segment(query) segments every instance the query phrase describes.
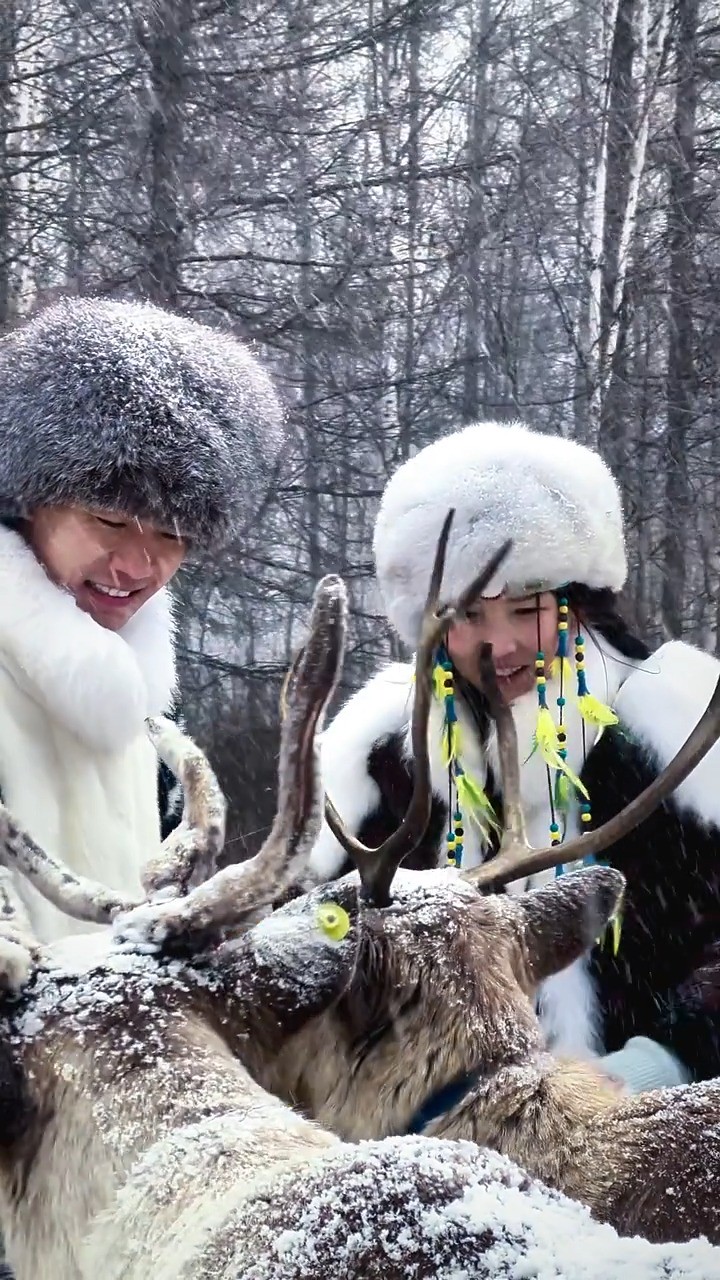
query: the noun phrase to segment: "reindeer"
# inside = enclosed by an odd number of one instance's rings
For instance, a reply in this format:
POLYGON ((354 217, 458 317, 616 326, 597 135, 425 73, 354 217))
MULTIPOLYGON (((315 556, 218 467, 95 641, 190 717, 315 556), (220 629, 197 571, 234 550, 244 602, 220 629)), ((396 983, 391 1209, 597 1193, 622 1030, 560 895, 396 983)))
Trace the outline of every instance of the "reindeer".
POLYGON ((243 1065, 246 1057, 269 1059, 312 1018, 335 1001, 357 965, 364 905, 355 891, 344 909, 328 900, 267 915, 270 902, 301 866, 319 823, 314 737, 337 676, 344 632, 345 598, 338 580, 325 579, 316 595, 309 643, 293 672, 280 748, 278 811, 268 840, 254 863, 212 874, 224 827, 224 802, 206 760, 174 726, 154 722, 149 729, 160 754, 181 776, 186 801, 182 825, 143 876, 148 902, 139 905, 74 875, 32 842, 0 807, 0 862, 31 879, 49 900, 75 918, 116 924, 115 931, 74 936, 44 949, 33 937, 8 871, 0 872, 0 975, 6 992, 0 1010, 0 1213, 9 1256, 19 1280, 95 1280, 307 1280, 339 1275, 362 1280, 475 1277, 554 1274, 577 1280, 609 1274, 644 1280, 708 1280, 719 1271, 720 1252, 705 1242, 665 1247, 620 1240, 611 1229, 592 1222, 586 1210, 534 1181, 506 1159, 468 1143, 406 1136, 350 1146, 266 1092, 243 1065), (164 949, 147 950, 149 935, 164 927, 164 949), (593 1248, 593 1264, 575 1248, 580 1237, 593 1248))
MULTIPOLYGON (((164 760, 180 773, 185 793, 184 823, 143 878, 149 900, 140 906, 73 875, 41 850, 0 809, 0 861, 20 872, 72 917, 116 925, 113 932, 74 937, 44 950, 32 937, 7 875, 0 886, 0 974, 8 990, 0 1016, 0 1204, 8 1248, 18 1279, 104 1277, 110 1280, 235 1277, 303 1280, 337 1273, 353 1277, 478 1277, 555 1274, 578 1280, 609 1275, 705 1280, 717 1274, 720 1252, 706 1242, 669 1246, 622 1240, 609 1228, 593 1222, 586 1210, 534 1181, 506 1159, 467 1143, 404 1136, 350 1146, 268 1094, 247 1067, 270 1061, 336 1002, 364 962, 365 919, 383 913, 345 885, 345 908, 324 892, 255 921, 302 866, 320 820, 313 739, 337 676, 344 632, 344 599, 338 580, 326 580, 317 592, 309 643, 292 674, 280 752, 278 812, 269 838, 254 863, 211 874, 222 836, 225 809, 214 778, 199 752, 173 726, 152 724, 151 735, 164 760)), ((409 909, 399 895, 385 911, 395 920, 414 912, 420 924, 460 895, 466 903, 482 903, 475 889, 427 874, 409 880, 409 909)), ((611 911, 620 883, 614 872, 594 872, 601 916, 611 911)), ((392 879, 381 859, 373 867, 374 881, 387 896, 392 879)), ((423 820, 419 801, 410 826, 423 820)))
MULTIPOLYGON (((484 684, 498 731, 506 825, 498 858, 470 872, 399 872, 398 841, 370 851, 349 834, 330 805, 327 818, 356 864, 366 898, 377 905, 363 912, 358 959, 339 1000, 300 1029, 269 1065, 253 1055, 252 1068, 265 1084, 347 1140, 416 1132, 447 1138, 466 1138, 507 1155, 545 1183, 588 1205, 594 1216, 625 1234, 638 1233, 653 1241, 689 1240, 701 1234, 720 1243, 720 1080, 620 1099, 614 1086, 591 1064, 557 1059, 547 1052, 534 1006, 539 984, 583 954, 598 939, 620 903, 625 879, 617 872, 600 866, 574 872, 518 898, 477 892, 601 851, 643 817, 691 770, 720 733, 720 682, 702 720, 666 770, 634 803, 603 828, 556 848, 535 851, 528 846, 520 800, 518 756, 513 718, 498 692, 491 653, 484 652, 484 684)), ((315 891, 282 910, 288 916, 316 911, 328 895, 346 908, 358 891, 356 874, 315 891)), ((426 785, 426 711, 422 705, 414 734, 418 786, 426 785)))

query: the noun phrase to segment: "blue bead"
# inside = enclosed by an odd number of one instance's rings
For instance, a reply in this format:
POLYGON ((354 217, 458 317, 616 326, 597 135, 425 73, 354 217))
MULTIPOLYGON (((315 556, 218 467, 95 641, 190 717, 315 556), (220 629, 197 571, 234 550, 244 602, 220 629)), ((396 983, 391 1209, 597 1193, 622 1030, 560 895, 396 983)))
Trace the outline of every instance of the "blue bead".
POLYGON ((563 696, 559 696, 557 699, 557 704, 560 708, 561 707, 566 705, 566 698, 563 696))

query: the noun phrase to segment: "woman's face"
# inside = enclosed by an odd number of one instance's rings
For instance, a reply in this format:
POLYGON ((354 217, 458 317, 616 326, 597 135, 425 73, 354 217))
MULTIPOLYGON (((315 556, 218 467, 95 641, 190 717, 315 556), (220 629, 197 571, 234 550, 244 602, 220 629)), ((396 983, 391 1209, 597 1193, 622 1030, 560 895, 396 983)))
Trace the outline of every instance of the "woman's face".
POLYGON ((503 596, 492 599, 479 599, 468 612, 467 620, 455 623, 448 633, 447 648, 456 668, 462 676, 481 689, 479 660, 481 647, 489 642, 492 646, 499 687, 505 701, 511 703, 535 687, 535 661, 538 648, 544 653, 547 669, 557 652, 558 634, 558 609, 556 597, 551 591, 516 599, 503 596))

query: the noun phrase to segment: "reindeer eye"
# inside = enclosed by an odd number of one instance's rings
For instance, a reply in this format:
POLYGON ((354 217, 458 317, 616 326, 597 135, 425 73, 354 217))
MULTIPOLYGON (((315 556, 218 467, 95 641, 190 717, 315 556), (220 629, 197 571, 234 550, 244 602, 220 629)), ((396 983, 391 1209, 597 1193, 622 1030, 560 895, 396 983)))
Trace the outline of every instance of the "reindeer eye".
POLYGON ((351 922, 347 912, 337 903, 329 902, 319 906, 316 915, 316 922, 321 931, 335 941, 341 941, 350 930, 351 922))

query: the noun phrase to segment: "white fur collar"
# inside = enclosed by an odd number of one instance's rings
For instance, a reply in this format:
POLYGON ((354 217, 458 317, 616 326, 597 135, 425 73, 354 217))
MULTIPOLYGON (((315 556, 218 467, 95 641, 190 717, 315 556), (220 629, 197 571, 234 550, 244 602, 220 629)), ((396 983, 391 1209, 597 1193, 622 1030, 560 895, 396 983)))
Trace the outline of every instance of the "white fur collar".
POLYGON ((176 684, 170 594, 161 591, 134 616, 121 633, 105 630, 77 607, 72 596, 52 582, 21 536, 0 525, 0 660, 20 687, 67 730, 96 751, 119 750, 142 732, 145 717, 168 710, 176 684))
MULTIPOLYGON (((634 737, 656 760, 660 768, 664 768, 683 744, 705 711, 720 676, 720 664, 717 658, 685 642, 671 641, 661 646, 625 683, 615 706, 623 724, 634 737)), ((720 827, 720 789, 718 785, 720 766, 720 743, 716 743, 673 795, 673 805, 681 811, 690 812, 702 822, 720 827)))

